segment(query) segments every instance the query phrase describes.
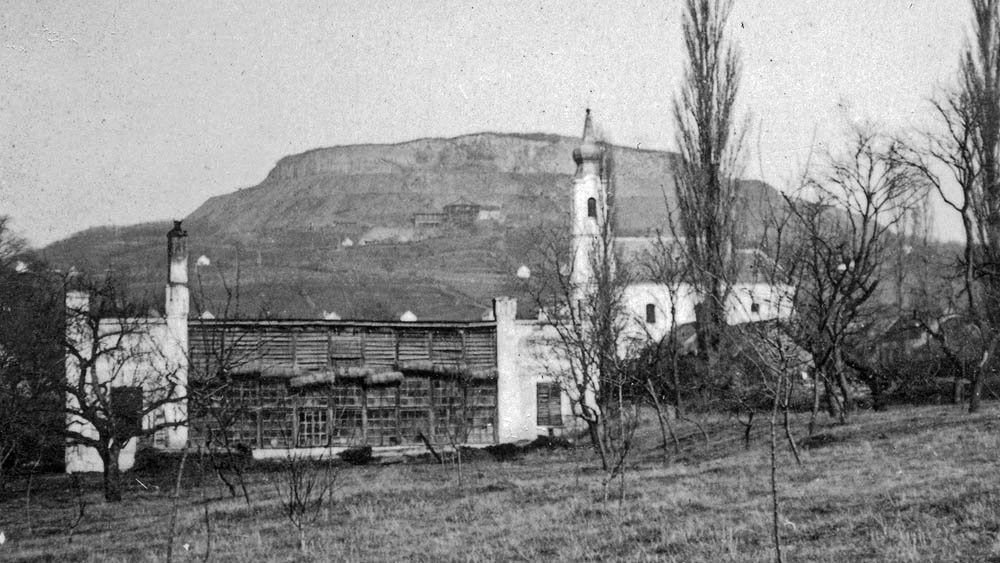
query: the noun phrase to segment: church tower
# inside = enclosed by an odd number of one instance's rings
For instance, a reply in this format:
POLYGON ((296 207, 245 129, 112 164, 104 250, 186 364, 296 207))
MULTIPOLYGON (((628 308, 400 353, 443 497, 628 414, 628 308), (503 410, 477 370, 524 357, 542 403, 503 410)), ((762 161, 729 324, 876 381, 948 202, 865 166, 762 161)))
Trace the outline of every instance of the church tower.
POLYGON ((608 217, 608 194, 607 175, 609 174, 606 149, 602 143, 598 142, 594 133, 590 109, 587 108, 581 144, 573 151, 573 158, 577 166, 573 182, 571 215, 573 268, 570 280, 576 294, 574 301, 578 304, 585 298, 594 283, 594 267, 604 244, 610 244, 611 240, 610 232, 606 232, 608 217))

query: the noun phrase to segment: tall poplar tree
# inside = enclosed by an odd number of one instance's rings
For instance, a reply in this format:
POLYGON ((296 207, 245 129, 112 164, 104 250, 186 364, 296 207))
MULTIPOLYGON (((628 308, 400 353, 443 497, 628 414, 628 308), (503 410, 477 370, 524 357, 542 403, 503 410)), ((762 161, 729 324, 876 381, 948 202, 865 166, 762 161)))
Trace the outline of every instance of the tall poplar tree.
POLYGON ((741 77, 740 52, 726 37, 726 27, 733 5, 733 0, 685 0, 683 20, 683 34, 687 57, 681 88, 672 101, 677 144, 681 157, 673 167, 677 188, 680 231, 685 238, 684 245, 694 279, 704 299, 699 314, 699 333, 702 351, 711 359, 716 355, 721 331, 725 325, 725 305, 736 270, 732 249, 736 243, 737 229, 734 212, 739 194, 739 179, 745 133, 744 122, 736 117, 736 103, 741 77))

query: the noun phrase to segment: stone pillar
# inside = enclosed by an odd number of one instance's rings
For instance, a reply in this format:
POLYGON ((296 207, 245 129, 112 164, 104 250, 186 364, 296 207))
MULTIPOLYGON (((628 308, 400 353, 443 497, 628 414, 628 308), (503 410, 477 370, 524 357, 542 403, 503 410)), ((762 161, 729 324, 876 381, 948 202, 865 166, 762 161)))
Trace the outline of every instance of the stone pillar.
MULTIPOLYGON (((167 330, 161 345, 167 372, 164 376, 173 377, 177 383, 174 396, 185 397, 187 393, 188 363, 188 326, 189 304, 187 232, 181 228, 181 221, 175 221, 173 229, 167 233, 168 249, 168 276, 166 288, 165 311, 167 330)), ((186 424, 167 429, 165 433, 167 447, 171 449, 181 449, 187 444, 188 428, 186 424)), ((168 422, 187 420, 187 400, 183 399, 175 403, 169 403, 163 407, 164 419, 168 422)))
POLYGON ((536 429, 534 421, 534 412, 530 412, 531 397, 525 397, 521 382, 521 342, 523 335, 516 323, 517 300, 509 297, 499 297, 494 300, 494 315, 497 325, 497 370, 498 374, 497 389, 497 428, 498 440, 502 443, 535 438, 536 429))

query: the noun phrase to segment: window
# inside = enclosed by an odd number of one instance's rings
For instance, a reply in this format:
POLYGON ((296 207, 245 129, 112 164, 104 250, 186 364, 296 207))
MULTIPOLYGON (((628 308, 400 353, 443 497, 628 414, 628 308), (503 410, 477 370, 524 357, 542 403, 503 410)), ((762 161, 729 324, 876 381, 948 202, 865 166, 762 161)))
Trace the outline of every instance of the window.
POLYGON ((589 198, 587 201, 587 216, 593 218, 597 218, 597 204, 595 198, 589 198))
POLYGON ((536 421, 538 426, 550 426, 561 427, 563 424, 561 412, 561 387, 556 383, 538 383, 536 386, 536 421))
POLYGON ((656 324, 656 309, 654 304, 647 304, 645 310, 645 316, 647 324, 656 324))
POLYGON ((758 303, 752 301, 750 309, 752 313, 759 313, 760 311, 760 307, 758 303))
POLYGON ((110 398, 111 414, 118 436, 137 436, 141 431, 143 400, 141 387, 120 386, 111 388, 110 398))
POLYGON ((298 418, 298 447, 314 447, 327 445, 327 409, 302 409, 297 412, 298 418))

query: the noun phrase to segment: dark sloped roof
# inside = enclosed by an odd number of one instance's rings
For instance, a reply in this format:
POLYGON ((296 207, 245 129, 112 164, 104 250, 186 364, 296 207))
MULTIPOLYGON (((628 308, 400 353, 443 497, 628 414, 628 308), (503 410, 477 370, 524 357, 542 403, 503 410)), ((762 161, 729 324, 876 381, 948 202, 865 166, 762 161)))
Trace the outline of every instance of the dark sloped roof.
MULTIPOLYGON (((683 245, 684 239, 665 238, 661 240, 654 237, 623 237, 615 239, 615 250, 619 263, 631 265, 636 281, 649 282, 657 282, 651 275, 651 269, 643 266, 662 259, 657 255, 668 251, 674 261, 681 260, 684 254, 683 245)), ((734 252, 736 275, 734 280, 738 283, 775 283, 783 281, 780 268, 765 252, 756 248, 741 248, 734 252)))
POLYGON ((481 207, 478 203, 471 201, 464 196, 461 196, 459 199, 447 204, 443 206, 444 210, 450 207, 463 206, 468 206, 481 207))

